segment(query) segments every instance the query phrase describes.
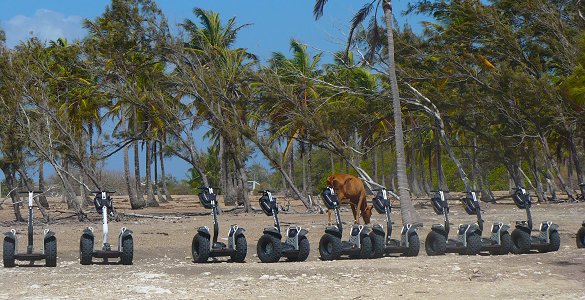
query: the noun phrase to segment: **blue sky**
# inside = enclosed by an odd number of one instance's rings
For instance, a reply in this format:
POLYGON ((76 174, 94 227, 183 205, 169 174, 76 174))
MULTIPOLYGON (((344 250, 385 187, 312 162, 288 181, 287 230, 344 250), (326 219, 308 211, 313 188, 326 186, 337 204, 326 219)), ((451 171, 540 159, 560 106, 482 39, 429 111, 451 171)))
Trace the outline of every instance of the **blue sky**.
MULTIPOLYGON (((192 9, 197 7, 218 12, 225 19, 235 16, 238 24, 251 24, 239 33, 236 46, 248 48, 250 52, 257 54, 262 61, 266 61, 275 50, 288 54, 290 38, 295 38, 308 45, 311 52, 316 53, 320 51, 331 53, 343 49, 350 21, 354 13, 366 2, 353 0, 339 0, 329 1, 324 15, 319 21, 315 21, 312 14, 314 0, 209 0, 205 1, 189 0, 156 1, 173 27, 187 18, 193 18, 192 9)), ((84 18, 92 19, 101 14, 110 1, 56 0, 45 1, 35 0, 26 1, 0 0, 0 27, 6 32, 7 44, 10 48, 33 35, 48 41, 62 36, 70 40, 81 38, 86 34, 80 23, 84 18)), ((401 25, 408 23, 416 30, 420 30, 420 17, 402 17, 401 13, 409 2, 405 0, 395 0, 393 6, 398 21, 401 25)), ((177 178, 184 179, 189 166, 178 159, 173 159, 168 162, 168 170, 177 178)), ((106 169, 116 169, 120 164, 121 158, 117 156, 106 163, 106 169)), ((257 161, 265 164, 259 154, 250 161, 257 161)), ((331 59, 325 54, 325 60, 331 59)), ((0 179, 4 175, 0 173, 0 179)))

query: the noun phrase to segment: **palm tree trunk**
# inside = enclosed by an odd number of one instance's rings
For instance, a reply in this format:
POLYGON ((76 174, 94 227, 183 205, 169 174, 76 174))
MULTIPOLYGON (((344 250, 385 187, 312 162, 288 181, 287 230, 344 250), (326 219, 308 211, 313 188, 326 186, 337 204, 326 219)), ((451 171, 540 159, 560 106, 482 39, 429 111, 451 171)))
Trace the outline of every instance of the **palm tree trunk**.
POLYGON ((406 165, 404 149, 404 139, 402 127, 402 116, 400 99, 396 74, 396 69, 394 57, 394 50, 393 29, 392 31, 393 21, 391 0, 384 0, 383 9, 385 17, 387 38, 388 42, 387 46, 388 56, 388 72, 392 97, 395 132, 396 155, 398 184, 398 194, 400 198, 401 213, 403 224, 422 224, 420 217, 414 206, 410 197, 406 169, 406 165))
POLYGON ((152 207, 157 207, 160 205, 159 204, 156 200, 154 194, 151 179, 151 170, 152 156, 151 149, 152 151, 151 145, 151 141, 150 140, 146 140, 146 153, 145 164, 146 180, 147 202, 147 206, 152 207))
POLYGON ((139 150, 137 138, 138 126, 137 121, 138 123, 137 117, 136 106, 133 109, 133 134, 135 138, 133 142, 134 152, 134 175, 135 179, 136 195, 139 202, 145 202, 143 195, 141 184, 140 166, 139 155, 139 150))
MULTIPOLYGON (((132 210, 133 209, 140 209, 145 207, 145 202, 138 199, 136 195, 135 184, 132 180, 130 173, 129 160, 129 146, 124 146, 123 150, 123 154, 124 174, 128 194, 132 210)), ((128 130, 129 128, 129 124, 126 120, 125 114, 123 114, 121 122, 126 124, 128 130)))
MULTIPOLYGON (((38 164, 39 164, 38 169, 39 174, 38 175, 38 183, 40 192, 41 191, 45 191, 44 174, 44 161, 41 159, 39 159, 38 164)), ((44 194, 40 194, 38 198, 39 198, 39 202, 43 207, 48 209, 49 208, 49 204, 47 198, 44 194)))
POLYGON ((307 146, 307 175, 308 173, 307 180, 307 195, 312 196, 313 192, 313 185, 312 168, 313 170, 312 161, 312 144, 308 143, 307 146))
POLYGON ((159 155, 160 160, 161 176, 162 189, 167 201, 171 201, 173 200, 168 190, 166 182, 166 177, 164 159, 164 154, 162 150, 162 143, 160 148, 159 155))
POLYGON ((159 182, 158 171, 158 157, 157 146, 158 142, 154 141, 152 144, 153 151, 152 158, 153 156, 154 168, 154 185, 156 196, 157 197, 159 202, 165 203, 168 202, 163 195, 161 191, 160 180, 159 182))

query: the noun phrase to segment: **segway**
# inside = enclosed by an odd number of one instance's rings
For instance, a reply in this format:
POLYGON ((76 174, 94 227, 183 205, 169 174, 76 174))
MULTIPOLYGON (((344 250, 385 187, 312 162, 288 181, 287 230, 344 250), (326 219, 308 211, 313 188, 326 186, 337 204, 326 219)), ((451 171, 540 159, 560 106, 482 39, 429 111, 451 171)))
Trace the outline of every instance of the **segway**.
POLYGON ((367 226, 358 224, 354 224, 351 228, 349 241, 341 241, 343 231, 339 208, 339 200, 332 187, 326 187, 321 194, 325 204, 328 209, 333 209, 335 214, 336 226, 327 226, 324 234, 320 240, 319 246, 320 258, 323 260, 333 260, 338 259, 343 255, 347 255, 351 258, 358 258, 365 259, 371 257, 372 247, 372 243, 369 234, 369 230, 367 226))
MULTIPOLYGON (((448 216, 449 212, 449 206, 443 191, 439 190, 435 194, 431 199, 433 208, 437 215, 444 215, 444 224, 433 224, 431 231, 427 236, 425 242, 425 249, 428 256, 444 255, 446 253, 457 253, 461 255, 475 255, 479 254, 482 248, 481 233, 478 224, 463 224, 459 225, 457 233, 457 240, 449 239, 450 225, 448 216)), ((471 215, 474 211, 465 205, 467 213, 471 215)))
POLYGON ((88 227, 84 230, 80 239, 80 262, 83 266, 92 264, 92 258, 97 258, 102 259, 104 263, 108 263, 110 259, 119 258, 119 263, 126 265, 133 265, 133 240, 132 231, 122 226, 118 238, 118 245, 117 249, 113 249, 112 245, 108 243, 108 235, 109 231, 108 224, 108 216, 114 216, 113 202, 111 195, 115 191, 93 191, 92 193, 96 194, 94 200, 94 204, 97 212, 102 215, 102 246, 100 250, 95 250, 94 246, 95 236, 93 227, 88 227))
POLYGON ((282 237, 280 224, 278 217, 278 210, 276 197, 272 197, 272 192, 268 190, 264 190, 259 201, 262 209, 267 216, 273 216, 274 222, 274 226, 265 228, 262 235, 257 244, 257 254, 259 259, 265 263, 271 263, 278 262, 282 256, 286 257, 289 261, 304 261, 308 258, 310 250, 310 245, 307 237, 308 231, 298 226, 291 226, 287 229, 285 242, 281 242, 282 237))
POLYGON ((557 251, 560 247, 560 235, 558 231, 558 225, 549 221, 545 221, 541 223, 538 236, 531 236, 533 229, 533 223, 531 213, 531 202, 529 193, 523 188, 519 186, 515 190, 513 196, 514 202, 518 208, 526 210, 527 220, 516 221, 516 227, 512 232, 511 236, 512 240, 512 252, 515 254, 519 254, 528 253, 532 250, 537 250, 540 252, 550 252, 557 251))
MULTIPOLYGON (((509 232, 510 226, 502 223, 503 222, 493 223, 491 229, 491 236, 488 238, 481 238, 481 243, 482 244, 481 251, 484 252, 488 252, 493 255, 504 255, 510 253, 512 246, 512 240, 509 232)), ((475 212, 477 217, 477 224, 478 224, 481 237, 484 227, 484 221, 482 218, 480 205, 475 192, 471 191, 466 193, 465 202, 464 207, 471 212, 475 212)))
POLYGON ((44 230, 43 237, 43 247, 40 252, 34 252, 33 241, 33 198, 34 194, 39 194, 44 193, 41 191, 24 191, 18 193, 28 194, 28 242, 26 252, 17 253, 17 234, 15 229, 11 229, 11 232, 6 232, 3 244, 3 259, 4 267, 15 267, 15 260, 23 261, 27 261, 31 264, 38 260, 45 260, 45 266, 50 267, 56 267, 57 261, 57 241, 54 232, 47 229, 44 230))
POLYGON ((401 231, 401 236, 400 240, 392 239, 391 236, 393 230, 391 212, 392 207, 387 196, 387 191, 384 187, 380 189, 374 189, 377 193, 372 201, 375 209, 378 213, 386 215, 386 225, 387 231, 385 234, 383 226, 378 224, 374 225, 370 234, 373 250, 372 257, 378 258, 391 253, 399 253, 405 256, 410 257, 417 256, 420 248, 420 241, 416 229, 416 227, 411 224, 403 224, 401 231))
POLYGON ((207 226, 197 228, 197 234, 193 237, 192 244, 192 254, 194 262, 202 263, 207 261, 209 257, 222 257, 229 256, 233 262, 244 262, 247 254, 247 242, 244 233, 245 230, 235 225, 231 225, 228 235, 228 244, 217 241, 218 237, 219 227, 217 215, 218 215, 218 204, 216 199, 216 195, 211 187, 201 187, 201 191, 198 195, 201 204, 207 209, 211 209, 212 213, 214 230, 212 239, 207 226))

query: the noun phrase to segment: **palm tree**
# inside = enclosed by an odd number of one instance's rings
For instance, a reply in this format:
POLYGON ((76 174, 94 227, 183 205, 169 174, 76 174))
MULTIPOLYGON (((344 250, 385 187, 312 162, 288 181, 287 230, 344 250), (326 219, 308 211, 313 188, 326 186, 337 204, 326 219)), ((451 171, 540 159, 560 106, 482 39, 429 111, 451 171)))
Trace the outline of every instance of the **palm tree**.
MULTIPOLYGON (((376 15, 381 5, 386 25, 388 77, 390 85, 395 129, 396 159, 396 168, 398 183, 398 194, 400 198, 402 217, 403 222, 414 224, 421 223, 420 217, 416 211, 410 197, 406 167, 404 140, 404 136, 402 126, 402 115, 394 55, 393 25, 392 6, 391 0, 376 0, 372 1, 368 1, 354 16, 351 23, 346 52, 349 52, 349 48, 352 41, 354 31, 367 17, 374 9, 374 15, 371 26, 373 28, 374 38, 370 40, 372 44, 379 44, 377 37, 378 28, 376 15)), ((316 0, 313 12, 316 19, 319 19, 323 14, 327 0, 316 0)))

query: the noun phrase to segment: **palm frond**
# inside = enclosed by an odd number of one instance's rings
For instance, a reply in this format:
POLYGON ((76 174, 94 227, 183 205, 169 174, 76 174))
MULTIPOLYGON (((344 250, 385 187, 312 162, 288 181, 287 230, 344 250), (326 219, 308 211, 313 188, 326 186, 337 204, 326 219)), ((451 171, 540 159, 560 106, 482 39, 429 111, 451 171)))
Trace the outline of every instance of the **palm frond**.
POLYGON ((315 18, 315 20, 317 20, 321 17, 322 17, 324 11, 324 7, 326 4, 328 0, 317 0, 315 3, 313 11, 313 14, 315 18))

